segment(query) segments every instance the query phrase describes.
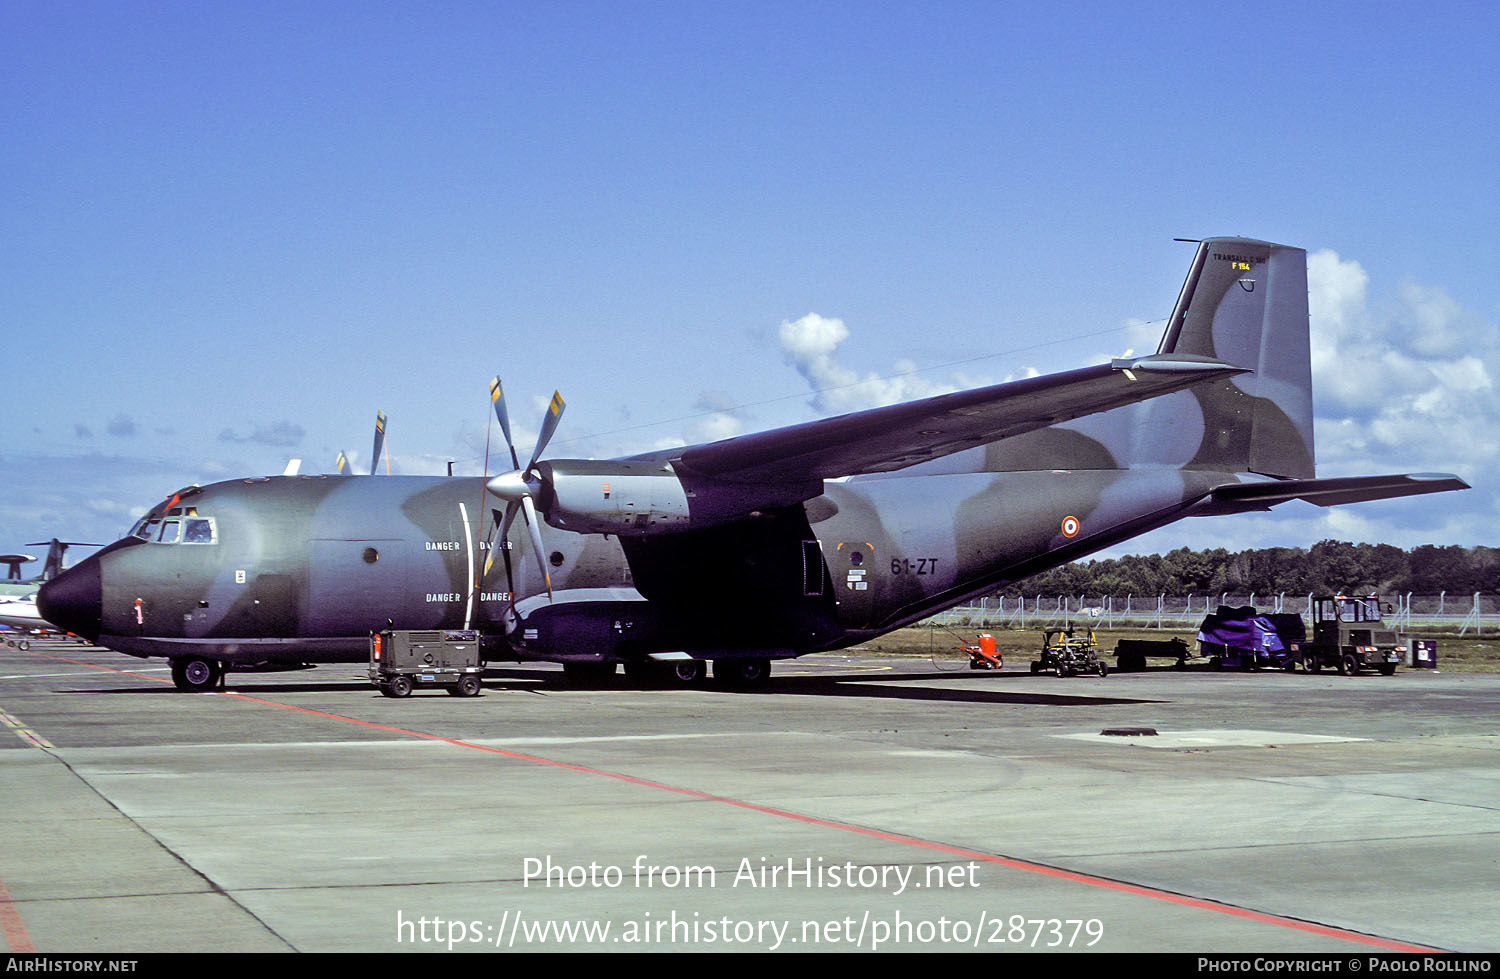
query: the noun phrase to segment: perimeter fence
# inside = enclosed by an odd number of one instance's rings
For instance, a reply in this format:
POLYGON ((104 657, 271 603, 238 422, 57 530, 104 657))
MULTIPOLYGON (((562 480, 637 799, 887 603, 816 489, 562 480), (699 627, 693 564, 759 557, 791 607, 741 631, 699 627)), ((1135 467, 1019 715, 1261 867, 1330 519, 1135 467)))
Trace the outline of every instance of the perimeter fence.
MULTIPOLYGON (((1160 596, 1017 595, 984 597, 969 605, 955 607, 928 619, 925 624, 951 628, 959 627, 1041 629, 1062 625, 1090 623, 1094 628, 1179 630, 1195 629, 1204 616, 1221 605, 1256 607, 1259 612, 1296 613, 1307 617, 1313 596, 1269 595, 1224 593, 1212 595, 1160 596)), ((1453 595, 1442 593, 1434 596, 1402 595, 1380 597, 1395 608, 1384 620, 1406 631, 1452 632, 1461 636, 1495 634, 1500 628, 1500 595, 1487 594, 1453 595)))

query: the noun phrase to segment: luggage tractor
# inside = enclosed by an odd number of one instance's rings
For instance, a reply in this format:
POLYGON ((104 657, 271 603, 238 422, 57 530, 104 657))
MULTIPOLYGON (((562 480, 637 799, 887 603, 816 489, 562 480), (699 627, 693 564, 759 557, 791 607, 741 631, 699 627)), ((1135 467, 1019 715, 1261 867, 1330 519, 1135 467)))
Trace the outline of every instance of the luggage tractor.
POLYGON ((1409 646, 1405 636, 1383 623, 1381 611, 1392 612, 1391 604, 1381 602, 1377 596, 1364 597, 1320 596, 1312 600, 1313 635, 1311 641, 1297 644, 1296 653, 1304 669, 1310 673, 1318 673, 1325 667, 1336 669, 1340 674, 1355 675, 1362 669, 1376 669, 1383 675, 1393 675, 1409 646))

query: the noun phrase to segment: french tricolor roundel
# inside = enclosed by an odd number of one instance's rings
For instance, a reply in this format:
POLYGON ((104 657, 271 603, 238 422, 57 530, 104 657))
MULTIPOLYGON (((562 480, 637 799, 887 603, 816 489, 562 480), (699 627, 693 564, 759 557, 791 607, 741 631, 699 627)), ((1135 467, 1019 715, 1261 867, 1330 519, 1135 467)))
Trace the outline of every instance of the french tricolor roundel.
POLYGON ((1079 532, 1081 528, 1080 522, 1077 517, 1071 515, 1064 518, 1061 524, 1061 531, 1064 537, 1069 538, 1075 537, 1079 532))

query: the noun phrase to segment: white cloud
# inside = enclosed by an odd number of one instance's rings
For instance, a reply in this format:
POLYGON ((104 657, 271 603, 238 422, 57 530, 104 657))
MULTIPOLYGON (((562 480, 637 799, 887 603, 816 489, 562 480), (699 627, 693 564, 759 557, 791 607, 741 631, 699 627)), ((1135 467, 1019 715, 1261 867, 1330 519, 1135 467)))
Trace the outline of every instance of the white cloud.
POLYGON ((725 412, 714 412, 691 421, 685 431, 685 439, 688 444, 711 442, 736 436, 743 433, 745 427, 742 421, 733 415, 725 412))
POLYGON ((250 434, 242 436, 229 429, 222 431, 218 437, 220 441, 243 443, 254 443, 279 448, 290 448, 299 445, 305 437, 305 431, 301 426, 289 421, 282 420, 268 425, 257 425, 250 434))
POLYGON ((1324 249, 1309 256, 1308 270, 1319 471, 1323 475, 1422 470, 1456 471, 1462 475, 1490 470, 1500 454, 1490 434, 1500 422, 1500 407, 1491 370, 1500 360, 1496 326, 1467 311, 1442 290, 1404 283, 1389 301, 1373 305, 1368 297, 1369 277, 1360 264, 1324 249))
POLYGON ((783 321, 779 330, 780 345, 787 361, 793 365, 814 390, 812 406, 821 413, 841 413, 886 405, 955 391, 986 382, 955 373, 947 382, 917 376, 917 365, 909 360, 898 361, 889 375, 863 374, 835 360, 835 350, 851 335, 843 321, 810 313, 794 321, 783 321))
POLYGON ((94 513, 105 516, 130 518, 138 515, 148 509, 150 505, 142 505, 140 501, 135 501, 127 503, 107 498, 97 497, 86 500, 83 504, 86 508, 94 513))
MULTIPOLYGON (((1153 354, 1158 348, 1166 326, 1162 320, 1148 321, 1133 317, 1126 320, 1123 325, 1123 331, 1128 350, 1137 355, 1153 354)), ((1126 356, 1126 351, 1122 350, 1109 356, 1126 356)))

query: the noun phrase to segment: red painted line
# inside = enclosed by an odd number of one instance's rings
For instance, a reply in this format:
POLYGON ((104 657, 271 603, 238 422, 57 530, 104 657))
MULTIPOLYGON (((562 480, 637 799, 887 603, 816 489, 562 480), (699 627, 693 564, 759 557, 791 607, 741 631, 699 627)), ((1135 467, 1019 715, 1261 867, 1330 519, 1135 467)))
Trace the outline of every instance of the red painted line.
MULTIPOLYGON (((426 741, 438 742, 522 761, 720 804, 823 828, 832 829, 1103 889, 1396 952, 1431 953, 1440 949, 1400 942, 1175 893, 938 842, 801 813, 632 776, 367 721, 225 691, 223 696, 426 741)), ((0 914, 10 905, 0 883, 0 914)), ((126 672, 70 660, 63 661, 117 673, 126 672)), ((160 678, 128 673, 141 678, 167 682, 160 678)))
POLYGON ((11 953, 33 953, 38 952, 27 932, 11 897, 2 880, 0 880, 0 933, 3 933, 11 953))
POLYGON ((521 761, 609 779, 821 827, 852 833, 893 843, 908 845, 990 864, 1261 923, 1376 947, 1387 951, 1417 953, 1438 951, 1432 948, 1400 942, 1165 891, 969 849, 948 844, 814 816, 627 775, 380 724, 230 692, 230 697, 416 738, 494 754, 521 761))
POLYGON ((167 683, 171 681, 160 677, 107 667, 32 650, 23 652, 25 655, 57 661, 104 672, 108 672, 161 683, 167 683))

